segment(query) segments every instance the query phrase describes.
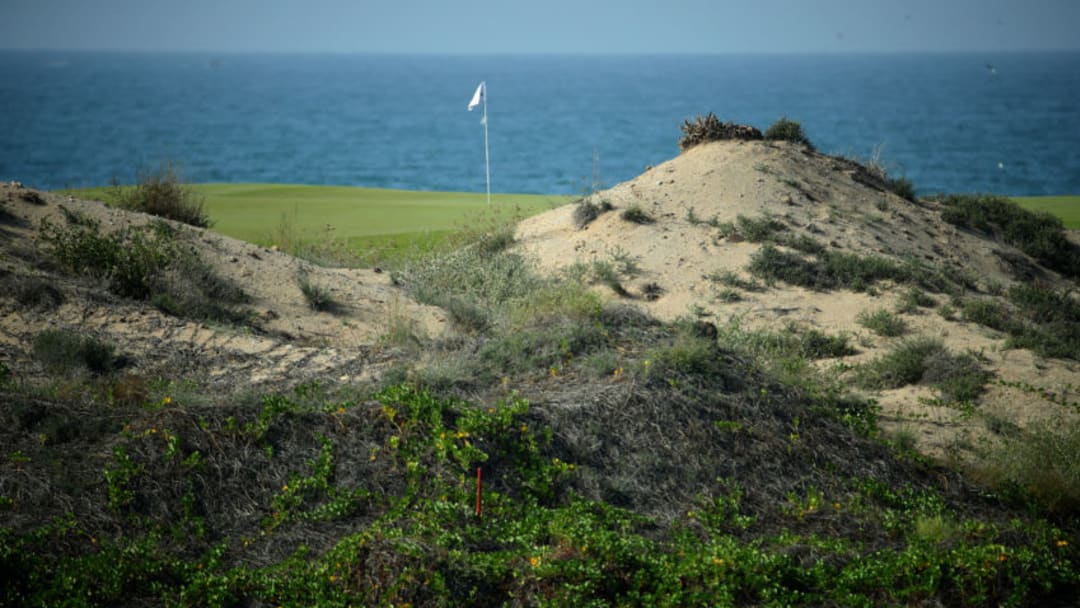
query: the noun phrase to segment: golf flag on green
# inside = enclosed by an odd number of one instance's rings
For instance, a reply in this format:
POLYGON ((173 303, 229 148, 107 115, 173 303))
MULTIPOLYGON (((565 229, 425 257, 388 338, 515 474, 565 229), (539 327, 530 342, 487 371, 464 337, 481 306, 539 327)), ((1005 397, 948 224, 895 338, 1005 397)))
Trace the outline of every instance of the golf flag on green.
POLYGON ((474 108, 482 103, 484 95, 485 83, 481 82, 478 86, 468 106, 468 111, 472 111, 474 108))
POLYGON ((483 80, 478 86, 468 105, 468 111, 472 111, 478 105, 483 105, 483 117, 481 123, 484 128, 485 160, 487 192, 487 203, 489 207, 491 201, 490 186, 490 166, 488 146, 488 125, 487 114, 486 91, 486 84, 483 80))

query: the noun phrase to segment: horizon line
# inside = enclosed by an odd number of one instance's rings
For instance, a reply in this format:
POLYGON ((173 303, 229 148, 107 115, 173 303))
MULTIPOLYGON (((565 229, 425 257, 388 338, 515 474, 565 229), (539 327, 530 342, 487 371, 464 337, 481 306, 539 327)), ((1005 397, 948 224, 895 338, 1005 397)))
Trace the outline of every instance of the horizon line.
POLYGON ((366 50, 308 50, 286 49, 233 49, 227 50, 195 49, 91 48, 16 47, 12 48, 0 47, 0 53, 91 53, 114 54, 211 55, 298 55, 321 56, 392 56, 484 58, 482 57, 637 57, 768 56, 828 55, 833 56, 856 55, 938 55, 1080 53, 1080 48, 953 49, 831 50, 796 50, 774 51, 753 50, 705 51, 388 51, 366 50))

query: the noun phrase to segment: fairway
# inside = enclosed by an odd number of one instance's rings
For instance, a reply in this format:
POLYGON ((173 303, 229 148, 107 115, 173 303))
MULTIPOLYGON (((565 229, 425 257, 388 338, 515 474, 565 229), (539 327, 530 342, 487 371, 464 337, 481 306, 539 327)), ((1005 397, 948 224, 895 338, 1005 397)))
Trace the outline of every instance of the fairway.
POLYGON ((1012 197, 1012 199, 1025 208, 1034 211, 1045 211, 1060 218, 1067 228, 1080 231, 1080 196, 1068 196, 1020 197, 1012 197))

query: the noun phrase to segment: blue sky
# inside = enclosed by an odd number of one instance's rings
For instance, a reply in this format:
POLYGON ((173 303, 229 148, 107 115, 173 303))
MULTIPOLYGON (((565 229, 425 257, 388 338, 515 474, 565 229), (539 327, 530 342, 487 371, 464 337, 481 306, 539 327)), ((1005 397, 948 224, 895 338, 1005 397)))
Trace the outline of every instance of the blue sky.
POLYGON ((667 53, 932 51, 1080 49, 1080 0, 638 0, 1 0, 0 5, 0 49, 73 49, 434 53, 667 53))

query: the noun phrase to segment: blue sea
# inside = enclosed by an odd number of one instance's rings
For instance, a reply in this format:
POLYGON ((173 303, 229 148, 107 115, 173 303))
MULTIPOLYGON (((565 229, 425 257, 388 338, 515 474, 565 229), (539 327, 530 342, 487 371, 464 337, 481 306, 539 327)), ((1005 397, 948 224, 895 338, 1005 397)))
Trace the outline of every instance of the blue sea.
POLYGON ((1 51, 0 56, 0 178, 47 189, 134 181, 138 171, 169 160, 193 182, 273 182, 481 192, 485 189, 482 113, 465 109, 479 81, 487 81, 492 190, 498 192, 576 194, 592 186, 595 175, 605 187, 632 178, 649 166, 677 156, 681 121, 712 111, 722 119, 764 128, 783 116, 799 121, 820 151, 867 159, 875 154, 896 175, 911 179, 920 193, 977 191, 1014 195, 1079 194, 1080 182, 1080 53, 795 55, 525 56, 324 55, 1 51))

